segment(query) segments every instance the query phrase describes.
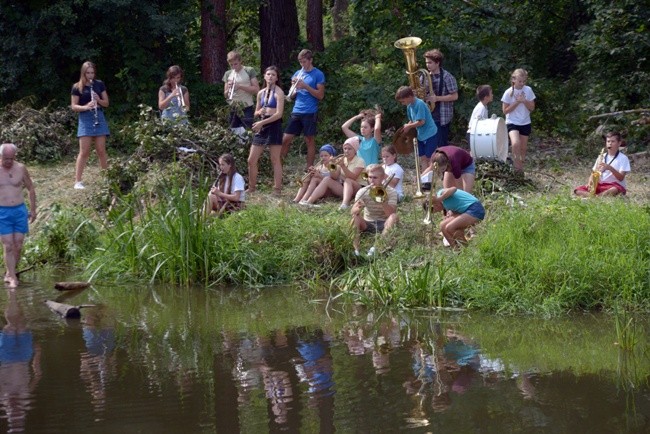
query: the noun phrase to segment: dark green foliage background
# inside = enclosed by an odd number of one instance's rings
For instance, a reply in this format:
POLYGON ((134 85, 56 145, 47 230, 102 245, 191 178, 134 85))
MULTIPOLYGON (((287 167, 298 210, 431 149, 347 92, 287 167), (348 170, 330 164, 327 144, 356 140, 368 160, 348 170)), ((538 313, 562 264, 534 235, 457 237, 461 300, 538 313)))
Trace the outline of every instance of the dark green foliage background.
MULTIPOLYGON (((475 88, 481 84, 491 84, 496 98, 489 111, 500 114, 500 97, 509 84, 509 73, 518 66, 530 70, 529 82, 538 96, 533 119, 536 137, 558 136, 578 144, 598 126, 598 121, 586 121, 589 116, 611 111, 650 107, 650 62, 648 57, 650 10, 646 2, 627 0, 604 2, 596 0, 503 1, 497 2, 487 0, 435 2, 420 0, 394 0, 387 2, 352 0, 348 16, 348 36, 336 41, 326 40, 325 52, 316 54, 315 64, 327 74, 327 93, 322 105, 320 142, 341 142, 340 124, 359 110, 379 104, 386 112, 385 127, 398 126, 404 119, 403 109, 392 98, 397 87, 406 83, 403 54, 392 46, 396 39, 414 34, 425 41, 418 50, 418 60, 423 68, 422 54, 430 48, 440 48, 446 55, 443 66, 455 75, 460 85, 460 97, 456 104, 451 141, 461 143, 468 118, 475 103, 475 88)), ((219 110, 224 104, 220 83, 201 83, 199 2, 195 0, 91 0, 24 1, 12 0, 0 3, 0 43, 1 63, 0 104, 5 105, 32 95, 35 109, 65 107, 69 102, 70 85, 78 79, 80 63, 89 58, 98 64, 98 77, 106 82, 111 99, 108 120, 121 126, 138 118, 138 104, 156 106, 156 92, 169 65, 182 64, 192 96, 192 116, 194 126, 206 120, 223 120, 219 110)), ((262 0, 250 0, 228 4, 228 48, 241 50, 246 64, 259 68, 259 40, 255 13, 262 0)), ((609 128, 623 129, 633 151, 646 149, 649 139, 648 124, 631 124, 629 118, 614 118, 603 122, 609 128)), ((284 70, 282 74, 285 89, 292 70, 284 70)), ((305 1, 298 0, 298 9, 304 11, 305 1)), ((325 23, 332 22, 327 6, 325 23)), ((592 148, 578 150, 593 154, 592 148)))

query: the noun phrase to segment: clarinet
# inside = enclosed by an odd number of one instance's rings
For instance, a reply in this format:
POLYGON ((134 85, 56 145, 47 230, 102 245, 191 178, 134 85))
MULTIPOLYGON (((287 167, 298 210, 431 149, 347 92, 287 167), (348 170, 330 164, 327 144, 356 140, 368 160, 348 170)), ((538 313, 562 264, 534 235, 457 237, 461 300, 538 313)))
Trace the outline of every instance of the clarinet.
POLYGON ((89 83, 90 88, 91 100, 94 104, 94 122, 93 126, 96 127, 99 125, 98 114, 97 104, 94 97, 93 82, 93 80, 90 80, 89 83))

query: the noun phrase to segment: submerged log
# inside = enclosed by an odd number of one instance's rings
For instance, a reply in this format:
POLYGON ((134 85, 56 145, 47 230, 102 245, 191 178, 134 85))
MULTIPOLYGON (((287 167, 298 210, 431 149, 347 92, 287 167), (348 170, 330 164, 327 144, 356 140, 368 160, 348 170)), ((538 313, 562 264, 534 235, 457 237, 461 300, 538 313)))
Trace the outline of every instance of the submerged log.
POLYGON ((90 282, 77 281, 74 281, 70 282, 56 282, 54 286, 55 288, 56 289, 61 291, 68 290, 78 290, 87 288, 90 286, 90 282))
POLYGON ((81 313, 80 309, 88 307, 95 307, 95 305, 84 305, 74 306, 66 304, 60 303, 50 300, 46 300, 45 302, 48 307, 54 312, 58 314, 64 318, 81 318, 81 313))

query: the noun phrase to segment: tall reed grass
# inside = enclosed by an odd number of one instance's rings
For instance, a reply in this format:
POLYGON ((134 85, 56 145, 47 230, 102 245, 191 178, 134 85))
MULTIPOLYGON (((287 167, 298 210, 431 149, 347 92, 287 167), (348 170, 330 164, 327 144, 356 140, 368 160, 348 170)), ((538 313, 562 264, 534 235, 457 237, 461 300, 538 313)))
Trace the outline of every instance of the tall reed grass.
POLYGON ((533 199, 527 205, 491 210, 490 219, 477 226, 478 236, 458 254, 436 246, 423 253, 421 248, 403 247, 397 253, 399 260, 389 258, 379 260, 364 268, 352 270, 332 282, 348 296, 363 303, 400 306, 455 306, 505 313, 532 313, 553 316, 560 312, 611 309, 621 300, 629 309, 650 310, 650 208, 628 202, 623 199, 583 201, 559 196, 551 201, 544 198, 533 199), (420 264, 405 268, 406 263, 420 264))
POLYGON ((87 268, 92 278, 121 277, 145 278, 151 281, 185 285, 199 283, 207 285, 218 284, 239 284, 253 286, 328 279, 345 268, 352 248, 347 223, 333 215, 321 215, 316 218, 290 207, 271 207, 249 206, 244 210, 219 219, 202 215, 202 209, 207 190, 207 182, 200 181, 198 187, 174 185, 155 203, 148 204, 142 212, 136 213, 140 203, 133 198, 106 229, 102 241, 102 246, 87 268))

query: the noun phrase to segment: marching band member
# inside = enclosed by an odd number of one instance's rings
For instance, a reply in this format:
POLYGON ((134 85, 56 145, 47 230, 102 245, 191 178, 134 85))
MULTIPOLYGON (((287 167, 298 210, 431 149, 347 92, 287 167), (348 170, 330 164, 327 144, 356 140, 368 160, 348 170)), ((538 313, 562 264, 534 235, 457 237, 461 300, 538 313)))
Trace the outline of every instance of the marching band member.
POLYGON ((432 211, 436 213, 447 209, 447 213, 440 224, 441 231, 448 245, 455 247, 466 244, 465 229, 469 228, 485 218, 485 210, 479 199, 467 192, 454 187, 444 188, 439 190, 436 195, 432 195, 431 199, 432 211))
POLYGON ((357 137, 353 137, 346 140, 343 146, 343 162, 338 159, 328 165, 334 166, 334 170, 330 171, 330 176, 323 179, 318 185, 314 191, 307 200, 303 199, 300 203, 301 205, 314 206, 315 202, 329 194, 343 198, 339 210, 349 209, 351 200, 360 187, 358 181, 365 166, 365 162, 356 154, 359 146, 359 141, 357 137))
POLYGON ((369 110, 364 110, 346 121, 342 126, 343 133, 349 138, 357 136, 360 141, 360 145, 358 153, 367 165, 372 164, 376 164, 379 162, 380 146, 382 142, 381 122, 382 116, 381 112, 376 112, 369 110), (351 125, 357 120, 361 120, 360 131, 360 135, 351 130, 351 125))
MULTIPOLYGON (((369 185, 359 190, 355 197, 355 202, 351 210, 352 218, 352 225, 355 229, 355 233, 353 244, 355 251, 355 255, 359 257, 360 239, 361 232, 380 233, 384 236, 399 220, 396 213, 397 209, 398 197, 397 191, 391 187, 383 185, 385 174, 384 168, 378 164, 368 165, 366 169, 368 175, 369 185), (363 209, 363 215, 360 214, 363 209)), ((373 256, 376 251, 374 246, 368 250, 367 256, 373 256)))
POLYGON ((110 135, 108 125, 103 110, 109 106, 109 100, 105 84, 101 81, 95 79, 96 67, 92 62, 87 61, 82 64, 79 81, 72 86, 71 97, 71 109, 79 114, 77 136, 79 140, 80 150, 76 161, 74 189, 84 189, 85 187, 82 182, 82 176, 89 157, 91 144, 94 138, 95 150, 99 160, 101 169, 107 169, 106 137, 110 135))
POLYGON ((245 202, 245 182, 243 177, 238 172, 235 163, 234 157, 228 153, 224 153, 219 159, 220 174, 209 192, 205 209, 205 215, 215 211, 217 216, 242 209, 245 202))
POLYGON ((241 55, 236 51, 232 51, 227 54, 227 60, 231 69, 225 72, 223 77, 224 87, 224 96, 231 107, 230 116, 230 127, 233 132, 241 137, 245 134, 245 130, 252 127, 254 116, 254 107, 253 96, 257 94, 260 90, 257 74, 253 68, 242 65, 241 55), (240 107, 243 111, 243 116, 239 117, 238 110, 240 107))
POLYGON ((383 163, 382 166, 387 177, 394 176, 388 185, 396 190, 398 197, 398 202, 401 202, 404 198, 403 186, 404 170, 397 162, 397 151, 393 145, 387 145, 382 148, 381 155, 383 163))
POLYGON ((188 124, 187 114, 190 106, 190 99, 188 89, 181 84, 183 79, 183 71, 179 65, 171 65, 166 72, 166 77, 158 93, 158 106, 161 111, 161 119, 184 125, 188 124))
POLYGON ((294 199, 293 200, 294 203, 298 203, 302 202, 304 198, 309 198, 315 189, 322 180, 330 176, 328 165, 333 157, 335 157, 337 153, 335 148, 330 144, 325 144, 319 149, 320 162, 317 166, 313 166, 308 169, 308 173, 301 180, 301 186, 294 199))
POLYGON ((576 195, 584 197, 590 196, 593 190, 593 195, 610 196, 621 195, 626 195, 626 186, 625 177, 631 170, 629 159, 626 155, 620 152, 620 147, 624 145, 619 132, 609 132, 606 136, 606 153, 597 159, 596 164, 592 167, 592 172, 598 172, 598 180, 590 179, 587 185, 578 186, 574 191, 576 195), (597 182, 592 191, 590 191, 590 183, 597 182))
POLYGON ((449 145, 438 148, 433 155, 430 166, 423 172, 423 175, 429 172, 434 176, 438 176, 439 173, 443 173, 443 187, 448 188, 454 186, 467 192, 472 193, 476 172, 476 168, 474 160, 470 153, 463 149, 452 145, 449 145), (433 173, 433 167, 436 163, 438 170, 438 174, 433 173))
POLYGON ((512 148, 513 167, 516 172, 523 175, 523 170, 529 136, 532 130, 530 113, 535 109, 535 95, 532 89, 526 85, 528 74, 526 70, 519 68, 512 73, 511 80, 511 86, 505 91, 501 100, 503 113, 506 115, 506 124, 512 148))
POLYGON ((321 70, 313 66, 313 55, 310 50, 304 49, 298 54, 298 60, 302 68, 292 76, 292 86, 287 97, 294 98, 295 102, 289 122, 284 133, 282 147, 282 158, 286 158, 291 144, 295 136, 303 133, 307 148, 307 166, 313 166, 315 158, 315 137, 317 133, 318 109, 319 103, 325 96, 325 76, 321 70))
POLYGON ((436 103, 434 109, 431 113, 437 129, 434 146, 436 149, 447 145, 451 122, 453 118, 453 109, 454 103, 458 98, 458 86, 455 77, 441 66, 444 58, 443 53, 437 49, 427 51, 424 55, 426 67, 430 74, 432 84, 434 91, 434 95, 428 94, 425 100, 436 103))
POLYGON ((407 114, 409 122, 403 125, 403 131, 406 132, 414 128, 417 130, 418 150, 421 167, 428 167, 430 159, 436 148, 435 141, 435 136, 437 132, 437 128, 427 105, 420 99, 415 96, 413 89, 407 86, 402 86, 396 91, 395 99, 407 108, 407 114))
POLYGON ((280 195, 282 188, 282 167, 281 154, 282 132, 282 120, 284 108, 284 92, 277 84, 279 77, 279 69, 274 66, 268 66, 264 75, 266 85, 258 94, 255 115, 261 119, 252 125, 252 129, 255 134, 248 158, 249 192, 253 192, 256 190, 258 170, 258 160, 264 150, 265 145, 269 147, 274 179, 274 194, 280 195))

